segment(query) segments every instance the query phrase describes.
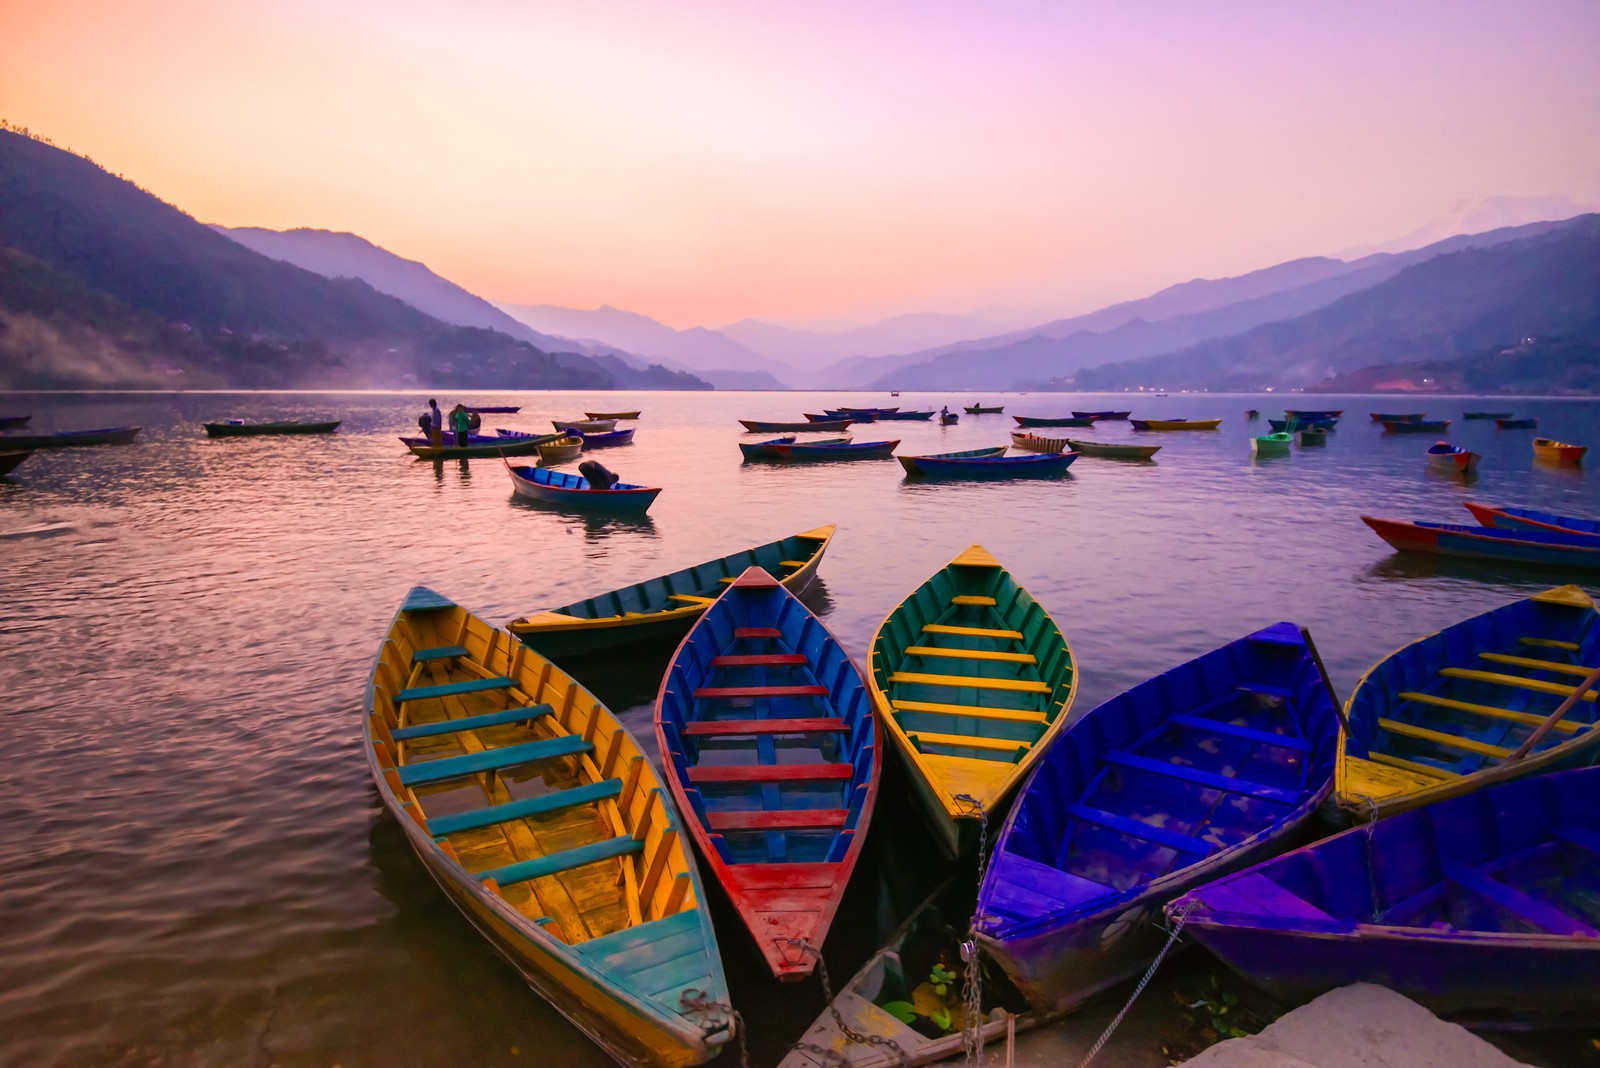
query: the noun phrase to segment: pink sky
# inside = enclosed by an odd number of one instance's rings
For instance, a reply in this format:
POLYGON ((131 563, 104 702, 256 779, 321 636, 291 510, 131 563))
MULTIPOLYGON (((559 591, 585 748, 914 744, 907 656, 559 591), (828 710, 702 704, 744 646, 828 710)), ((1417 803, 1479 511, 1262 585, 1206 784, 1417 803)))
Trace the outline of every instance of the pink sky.
POLYGON ((185 0, 12 2, 0 19, 0 116, 83 153, 208 223, 352 231, 493 300, 589 307, 607 302, 682 327, 756 318, 798 323, 855 323, 913 310, 962 312, 988 304, 1077 312, 1197 276, 1216 277, 1399 237, 1475 197, 1565 195, 1587 208, 1600 202, 1600 4, 1588 2, 1245 3, 611 2, 296 0, 250 5, 185 0))

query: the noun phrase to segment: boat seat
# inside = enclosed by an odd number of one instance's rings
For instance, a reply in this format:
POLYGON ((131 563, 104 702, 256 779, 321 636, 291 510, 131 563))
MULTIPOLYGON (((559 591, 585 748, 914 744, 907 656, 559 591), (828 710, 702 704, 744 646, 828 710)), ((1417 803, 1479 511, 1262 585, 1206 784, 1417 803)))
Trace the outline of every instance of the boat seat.
POLYGON ((1426 776, 1431 780, 1441 780, 1460 776, 1461 773, 1453 769, 1405 759, 1379 751, 1371 751, 1369 755, 1370 761, 1426 776))
POLYGON ((1298 805, 1303 791, 1281 788, 1140 756, 1123 751, 1108 751, 1102 756, 1106 762, 1131 769, 1144 771, 1192 782, 1206 788, 1231 792, 1288 805, 1298 805))
POLYGON ((1190 856, 1202 857, 1211 854, 1216 847, 1193 837, 1150 825, 1142 821, 1119 815, 1079 803, 1067 805, 1067 813, 1074 818, 1110 830, 1128 837, 1138 838, 1190 856))
POLYGON ((819 685, 753 685, 751 686, 717 687, 704 687, 696 689, 693 693, 694 699, 723 699, 781 697, 803 697, 826 696, 829 692, 827 687, 819 685))
POLYGON ((780 560, 778 566, 794 569, 806 566, 807 561, 797 560, 780 560))
POLYGON ((1511 886, 1493 879, 1477 869, 1458 865, 1447 865, 1445 869, 1446 878, 1453 883, 1495 903, 1528 922, 1551 934, 1600 938, 1600 931, 1586 925, 1561 910, 1536 899, 1511 886))
POLYGON ((687 723, 679 733, 686 736, 711 736, 765 734, 840 733, 848 732, 849 726, 843 718, 789 718, 775 717, 766 719, 724 720, 704 720, 687 723))
POLYGON ((970 595, 958 595, 951 598, 950 604, 958 606, 983 606, 992 607, 997 605, 996 599, 990 596, 970 595))
POLYGON ((1523 637, 1519 639, 1520 644, 1536 647, 1559 649, 1574 652, 1580 651, 1581 647, 1578 643, 1566 641, 1536 637, 1523 637))
POLYGON ((773 666, 786 665, 804 665, 807 661, 806 655, 798 653, 776 653, 778 654, 722 655, 714 657, 711 662, 711 667, 773 666))
POLYGON ((394 696, 394 703, 398 705, 407 701, 442 697, 477 692, 509 688, 516 685, 516 681, 508 677, 501 676, 490 678, 481 678, 431 686, 403 689, 394 696))
POLYGON ((503 710, 475 716, 411 725, 392 731, 392 737, 397 741, 455 733, 532 720, 551 713, 553 709, 548 703, 503 710))
POLYGON ((922 633, 1018 640, 1023 640, 1024 636, 1021 631, 987 628, 971 627, 943 624, 925 624, 922 628, 922 633))
POLYGON ((412 664, 471 655, 465 646, 450 646, 416 650, 412 658, 412 664))
MULTIPOLYGON (((1498 673, 1449 667, 1440 670, 1439 674, 1447 678, 1520 688, 1563 697, 1567 697, 1578 691, 1576 687, 1498 673)), ((1581 700, 1593 702, 1596 698, 1596 690, 1590 689, 1582 695, 1581 700)))
MULTIPOLYGON (((1400 699, 1430 706, 1506 720, 1536 727, 1544 722, 1547 716, 1444 698, 1418 692, 1403 691, 1397 694, 1400 699)), ((1570 720, 1560 720, 1552 728, 1570 734, 1587 728, 1587 724, 1570 720)))
POLYGON ((554 738, 400 766, 397 770, 402 786, 423 785, 490 771, 495 771, 540 760, 592 752, 593 744, 576 735, 563 735, 554 738))
POLYGON ((889 683, 905 683, 960 688, 988 689, 1018 692, 1049 694, 1052 690, 1048 684, 1037 680, 957 675, 944 675, 904 672, 895 672, 889 676, 889 683))
POLYGON ((748 640, 772 638, 778 638, 782 636, 782 632, 775 628, 754 627, 736 628, 733 633, 734 640, 748 640))
POLYGON ((561 851, 505 866, 472 873, 479 881, 494 880, 497 884, 504 886, 555 874, 588 864, 638 853, 643 850, 644 842, 629 835, 622 835, 611 839, 561 851))
POLYGON ((514 801, 458 813, 429 818, 426 822, 428 832, 436 838, 463 831, 478 829, 620 796, 623 782, 617 779, 607 780, 557 791, 537 797, 514 801))
POLYGON ((1480 654, 1480 659, 1509 666, 1551 671, 1556 673, 1570 675, 1580 678, 1586 678, 1593 669, 1581 665, 1544 660, 1540 658, 1522 657, 1506 654, 1489 652, 1480 654))
POLYGON ((786 782, 849 780, 854 776, 852 766, 848 764, 819 763, 814 764, 766 765, 705 765, 688 768, 688 778, 691 783, 786 782))
POLYGON ((1312 752, 1312 745, 1302 738, 1261 731, 1215 720, 1180 713, 1168 716, 1169 723, 1247 740, 1304 753, 1312 752))
POLYGON ((907 732, 907 737, 917 742, 919 750, 922 743, 946 747, 954 747, 978 749, 1009 753, 1013 753, 1019 749, 1025 752, 1032 748, 1032 742, 1020 739, 993 738, 974 735, 937 733, 913 730, 907 732))
POLYGON ((1296 692, 1285 688, 1263 683, 1251 682, 1245 682, 1239 684, 1236 688, 1241 691, 1258 695, 1276 697, 1291 701, 1295 700, 1296 692))
POLYGON ((938 658, 960 659, 1027 664, 1037 664, 1037 658, 1031 653, 961 649, 932 646, 910 646, 905 649, 905 655, 938 658))
POLYGON ((1401 736, 1432 743, 1444 747, 1498 759, 1505 759, 1511 755, 1511 749, 1448 733, 1429 729, 1389 719, 1381 718, 1377 721, 1379 728, 1401 736))
POLYGON ((1586 829, 1567 826, 1559 826, 1551 832, 1553 837, 1584 849, 1600 856, 1600 832, 1586 829))
POLYGON ((891 707, 894 712, 924 713, 957 716, 967 716, 1009 722, 1046 724, 1050 721, 1043 711, 905 700, 891 701, 891 707))
POLYGON ((716 598, 687 594, 669 594, 666 599, 672 601, 682 602, 694 604, 704 604, 708 605, 715 602, 716 598))
POLYGON ((791 810, 714 811, 707 814, 707 824, 711 830, 718 832, 741 831, 776 831, 843 828, 848 816, 847 810, 795 809, 791 810))
POLYGON ((1337 918, 1283 887, 1265 875, 1258 873, 1249 873, 1205 887, 1202 895, 1206 905, 1214 912, 1265 916, 1277 919, 1349 926, 1349 921, 1337 918))

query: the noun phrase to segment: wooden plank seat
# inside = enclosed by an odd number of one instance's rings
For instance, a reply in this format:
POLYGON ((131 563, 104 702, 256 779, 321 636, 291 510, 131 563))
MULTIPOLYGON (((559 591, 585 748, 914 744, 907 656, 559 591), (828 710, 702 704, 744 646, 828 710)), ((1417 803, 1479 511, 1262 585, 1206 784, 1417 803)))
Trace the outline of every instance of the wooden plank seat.
POLYGON ((992 607, 997 605, 995 597, 975 595, 958 595, 951 598, 951 604, 958 606, 982 606, 992 607))
POLYGON ((1215 850, 1215 846, 1192 837, 1154 826, 1141 821, 1079 803, 1067 805, 1068 814, 1075 818, 1127 836, 1142 839, 1175 851, 1193 856, 1206 856, 1215 850))
POLYGON ((989 689, 1016 692, 1050 694, 1051 687, 1042 681, 1016 678, 999 678, 976 676, 930 674, 906 672, 895 672, 889 676, 889 683, 904 683, 959 688, 989 689))
POLYGON ((1515 888, 1492 878, 1477 869, 1458 865, 1448 865, 1445 869, 1446 878, 1451 882, 1493 902, 1548 933, 1568 936, 1579 935, 1593 938, 1600 937, 1600 931, 1580 922, 1565 912, 1530 896, 1515 888))
POLYGON ((1031 748, 1032 742, 1020 739, 993 738, 970 735, 935 733, 923 731, 907 731, 907 736, 918 743, 919 750, 922 743, 941 746, 970 748, 1013 753, 1019 749, 1026 751, 1031 748))
POLYGON ((1480 659, 1493 663, 1536 670, 1544 670, 1585 679, 1594 669, 1582 665, 1559 662, 1530 657, 1522 657, 1506 654, 1488 652, 1480 654, 1480 659))
POLYGON ((772 783, 814 781, 851 780, 854 769, 848 764, 821 763, 817 764, 765 765, 705 765, 688 768, 688 780, 693 783, 768 782, 772 783))
POLYGON ((1312 746, 1303 738, 1276 734, 1271 732, 1257 730, 1202 717, 1179 713, 1168 716, 1168 722, 1176 725, 1205 731, 1305 753, 1311 752, 1312 746))
POLYGON ((1281 698, 1290 701, 1295 700, 1296 696, 1295 692, 1285 688, 1258 682, 1244 682, 1237 685, 1237 690, 1252 694, 1281 698))
POLYGON ((638 853, 644 849, 644 841, 627 834, 610 839, 593 843, 500 867, 472 873, 480 881, 492 880, 503 886, 556 874, 588 864, 638 853))
POLYGON ((708 813, 708 823, 711 830, 718 832, 741 831, 774 831, 842 828, 848 817, 848 810, 792 809, 788 810, 713 811, 708 813))
POLYGON ((412 655, 412 664, 466 656, 470 655, 469 650, 463 646, 458 645, 416 650, 412 655))
POLYGON ((1372 751, 1367 755, 1370 761, 1437 779, 1445 779, 1453 777, 1460 777, 1460 772, 1451 769, 1409 760, 1379 751, 1372 751))
POLYGON ((1050 721, 1044 712, 1035 710, 904 700, 895 700, 890 703, 894 712, 924 713, 955 716, 966 716, 1008 722, 1046 724, 1050 721))
POLYGON ((737 640, 751 640, 773 638, 778 638, 782 636, 782 632, 778 628, 748 627, 746 628, 736 628, 733 633, 733 637, 737 640))
POLYGON ((794 718, 775 717, 764 719, 720 720, 701 720, 685 724, 680 733, 686 736, 713 736, 769 734, 834 733, 848 733, 849 726, 844 719, 836 717, 826 718, 794 718))
POLYGON ((710 663, 713 668, 724 667, 803 665, 807 662, 806 655, 798 653, 777 653, 773 654, 725 655, 715 656, 710 663))
POLYGON ((779 566, 794 569, 805 567, 808 561, 796 560, 783 560, 779 562, 779 566))
POLYGON ((1036 664, 1038 659, 1032 654, 1019 652, 976 650, 930 646, 910 646, 905 649, 905 655, 938 658, 965 659, 1026 664, 1036 664))
POLYGON ((1512 754, 1511 749, 1448 733, 1429 729, 1389 719, 1380 718, 1377 723, 1380 728, 1394 734, 1435 744, 1444 747, 1504 760, 1512 754))
POLYGON ((394 696, 394 703, 398 705, 408 701, 459 695, 463 694, 509 688, 516 685, 515 680, 504 676, 481 678, 437 685, 403 689, 394 696))
POLYGON ((827 687, 819 685, 753 685, 729 687, 704 687, 696 689, 693 693, 694 699, 704 699, 825 696, 829 693, 827 687))
POLYGON ((429 818, 426 822, 428 832, 436 838, 468 830, 473 830, 620 796, 623 783, 617 778, 560 790, 540 796, 489 806, 475 810, 429 818))
POLYGON ((455 733, 532 720, 551 713, 553 709, 548 703, 507 709, 475 716, 412 725, 392 730, 392 737, 397 741, 455 733))
POLYGON ((402 786, 424 785, 484 772, 493 771, 550 758, 576 755, 593 751, 593 744, 576 735, 564 735, 549 739, 404 765, 397 769, 402 786))
POLYGON ((1124 751, 1108 751, 1103 756, 1108 763, 1192 782, 1207 788, 1232 792, 1289 805, 1297 804, 1301 797, 1301 791, 1281 788, 1194 768, 1148 758, 1124 751))
MULTIPOLYGON (((1576 692, 1577 687, 1499 673, 1460 668, 1448 667, 1440 670, 1439 674, 1443 677, 1530 690, 1566 698, 1576 692)), ((1590 689, 1584 693, 1580 699, 1592 702, 1596 700, 1596 690, 1590 689)))
POLYGON ((1580 651, 1581 647, 1578 643, 1553 639, 1534 637, 1523 637, 1519 639, 1520 644, 1541 648, 1549 648, 1575 652, 1580 651))
POLYGON ((666 599, 671 601, 675 601, 694 604, 703 604, 708 605, 714 603, 716 598, 708 597, 699 595, 683 594, 669 594, 666 599))
MULTIPOLYGON (((1397 695, 1400 699, 1430 706, 1475 714, 1533 726, 1543 723, 1547 716, 1461 701, 1418 692, 1403 691, 1397 695)), ((1555 723, 1552 729, 1572 733, 1585 729, 1587 724, 1570 720, 1562 720, 1555 723)))
POLYGON ((1021 631, 930 623, 922 626, 922 633, 1018 640, 1023 640, 1024 636, 1021 631))

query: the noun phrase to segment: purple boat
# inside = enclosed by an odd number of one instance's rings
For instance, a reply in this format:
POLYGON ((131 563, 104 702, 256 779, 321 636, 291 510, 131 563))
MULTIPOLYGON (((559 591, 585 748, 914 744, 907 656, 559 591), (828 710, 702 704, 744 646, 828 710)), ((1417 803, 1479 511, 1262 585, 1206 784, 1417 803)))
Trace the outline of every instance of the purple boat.
POLYGON ((1517 780, 1382 819, 1369 827, 1356 828, 1198 888, 1168 907, 1172 916, 1188 913, 1184 929, 1236 971, 1279 996, 1301 1001, 1350 982, 1374 982, 1390 987, 1442 1014, 1481 1023, 1593 1023, 1600 980, 1600 806, 1600 768, 1592 767, 1517 780))

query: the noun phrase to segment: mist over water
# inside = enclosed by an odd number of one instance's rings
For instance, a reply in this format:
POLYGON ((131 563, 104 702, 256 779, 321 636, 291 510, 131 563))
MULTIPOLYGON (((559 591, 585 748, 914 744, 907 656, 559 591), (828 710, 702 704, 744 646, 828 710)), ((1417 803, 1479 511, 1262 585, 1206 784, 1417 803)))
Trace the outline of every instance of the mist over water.
MULTIPOLYGON (((584 518, 515 499, 500 461, 415 462, 395 438, 413 432, 427 394, 133 394, 0 396, 0 414, 34 412, 32 432, 143 424, 134 446, 40 452, 0 484, 0 715, 7 814, 0 830, 0 1065, 610 1064, 525 986, 440 895, 380 809, 359 751, 361 691, 389 619, 411 585, 426 584, 495 623, 823 524, 839 524, 811 604, 860 662, 878 622, 912 589, 970 543, 983 543, 1055 617, 1081 664, 1080 711, 1164 669, 1278 619, 1309 625, 1341 697, 1374 661, 1426 632, 1552 585, 1593 576, 1398 557, 1357 519, 1360 514, 1470 522, 1461 502, 1475 499, 1600 518, 1600 485, 1587 470, 1534 464, 1534 433, 1600 446, 1600 402, 1567 400, 1199 395, 928 395, 541 392, 471 396, 467 403, 524 405, 519 415, 484 415, 484 425, 543 431, 588 409, 642 408, 636 444, 596 456, 626 481, 665 487, 647 518, 584 518), (986 483, 912 482, 894 460, 788 466, 740 462, 738 418, 789 420, 834 404, 959 408, 978 399, 1007 409, 947 428, 903 421, 851 428, 856 441, 901 439, 900 453, 949 451, 1008 442, 1014 415, 1132 407, 1137 417, 1224 418, 1220 432, 1137 434, 1125 423, 1045 433, 1163 445, 1153 464, 1082 458, 1060 479, 986 483), (1431 436, 1387 436, 1366 415, 1382 408, 1454 418, 1448 438, 1485 454, 1475 480, 1433 474, 1422 457, 1431 436), (1326 447, 1253 462, 1247 444, 1285 404, 1346 409, 1326 447), (333 436, 207 440, 202 419, 344 418, 333 436), (1503 431, 1460 414, 1481 407, 1541 418, 1539 431, 1503 431)), ((890 775, 865 857, 826 953, 837 986, 927 885, 927 848, 890 775)), ((817 990, 779 992, 762 978, 742 931, 718 922, 734 1000, 752 1026, 752 1063, 772 1064, 822 1007, 817 990)), ((660 665, 599 663, 582 675, 652 747, 651 710, 660 665)))

